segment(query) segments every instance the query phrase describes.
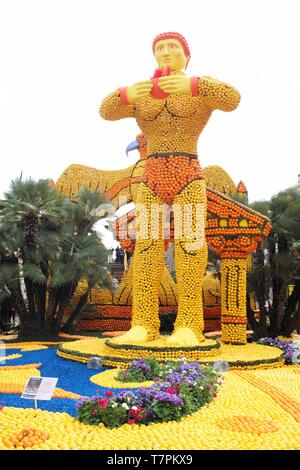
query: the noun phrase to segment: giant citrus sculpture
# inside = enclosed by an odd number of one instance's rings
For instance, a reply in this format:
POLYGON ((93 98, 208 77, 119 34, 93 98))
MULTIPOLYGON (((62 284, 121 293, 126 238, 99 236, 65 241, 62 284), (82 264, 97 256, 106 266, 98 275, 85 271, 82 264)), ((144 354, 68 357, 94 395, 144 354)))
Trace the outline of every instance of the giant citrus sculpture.
POLYGON ((111 120, 134 117, 147 139, 147 159, 143 178, 136 201, 147 213, 147 222, 140 220, 143 226, 138 229, 133 264, 133 307, 132 328, 123 336, 114 340, 119 343, 150 341, 159 337, 158 296, 159 281, 163 267, 163 250, 164 246, 162 234, 155 238, 148 234, 152 231, 151 223, 157 206, 164 204, 176 205, 175 218, 175 225, 180 234, 175 240, 175 257, 178 292, 178 311, 174 332, 167 340, 168 345, 197 346, 203 341, 202 282, 207 260, 207 249, 204 233, 204 224, 206 212, 206 197, 204 177, 197 155, 197 144, 199 135, 205 126, 213 110, 233 111, 240 101, 240 94, 231 86, 208 77, 188 77, 183 71, 186 67, 190 58, 189 46, 184 38, 177 33, 163 33, 153 40, 153 51, 158 64, 158 68, 153 79, 137 83, 127 88, 120 88, 104 99, 99 112, 103 118, 111 120), (194 229, 187 236, 182 216, 188 205, 191 210, 188 223, 194 229))
MULTIPOLYGON (((120 206, 120 196, 126 194, 136 205, 135 211, 130 215, 135 241, 128 239, 128 216, 119 220, 115 227, 116 237, 124 247, 134 252, 131 266, 121 288, 127 290, 129 277, 132 289, 132 317, 131 328, 125 334, 106 342, 103 352, 113 364, 115 356, 119 361, 150 354, 159 359, 175 358, 183 354, 194 359, 200 359, 210 353, 215 355, 217 344, 204 338, 202 294, 203 279, 207 261, 207 243, 220 255, 222 268, 221 286, 222 338, 223 343, 246 345, 246 279, 247 257, 254 250, 258 241, 268 234, 271 227, 267 218, 228 197, 235 193, 234 185, 228 176, 225 185, 220 184, 214 176, 215 172, 224 178, 224 171, 216 167, 207 168, 205 174, 200 165, 197 154, 198 138, 214 110, 232 111, 239 105, 240 93, 232 86, 209 77, 189 77, 184 72, 190 58, 189 46, 184 38, 177 33, 164 33, 154 38, 153 49, 158 66, 152 79, 137 83, 126 88, 119 88, 104 99, 100 108, 100 116, 111 121, 124 118, 135 118, 142 131, 139 141, 141 158, 136 164, 124 170, 105 172, 74 164, 61 176, 56 185, 64 193, 74 198, 81 184, 88 184, 91 189, 99 188, 108 195, 116 207, 120 206), (173 334, 162 339, 159 335, 159 291, 165 267, 163 254, 166 244, 163 217, 170 207, 173 214, 168 241, 175 244, 175 263, 176 267, 178 312, 173 334)), ((244 185, 240 184, 236 192, 244 192, 244 185)), ((173 284, 169 277, 165 276, 165 283, 173 284)))

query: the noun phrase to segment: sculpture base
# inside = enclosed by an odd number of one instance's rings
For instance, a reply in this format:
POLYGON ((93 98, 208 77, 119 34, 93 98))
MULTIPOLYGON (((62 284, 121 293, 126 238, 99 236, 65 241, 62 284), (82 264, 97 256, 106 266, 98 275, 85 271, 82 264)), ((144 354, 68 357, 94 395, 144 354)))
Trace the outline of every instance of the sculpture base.
POLYGON ((178 346, 178 347, 166 344, 166 336, 161 336, 158 340, 150 341, 143 344, 119 344, 115 343, 109 339, 105 340, 103 351, 104 354, 103 363, 107 363, 107 359, 111 357, 110 365, 112 365, 116 359, 122 362, 128 363, 133 359, 139 359, 143 357, 151 357, 159 361, 172 361, 184 357, 190 361, 201 361, 208 357, 218 356, 220 352, 220 344, 218 341, 210 339, 205 339, 199 346, 187 347, 178 346))
POLYGON ((227 361, 231 369, 250 368, 271 368, 285 365, 282 351, 277 348, 253 343, 238 346, 222 344, 210 339, 206 339, 201 345, 189 348, 164 346, 165 336, 161 339, 141 345, 131 345, 114 344, 109 340, 105 339, 93 338, 60 344, 56 353, 61 357, 67 359, 86 363, 92 357, 100 357, 104 366, 126 368, 132 360, 144 357, 155 357, 159 362, 172 361, 184 356, 187 360, 202 363, 213 363, 217 360, 222 360, 227 361))

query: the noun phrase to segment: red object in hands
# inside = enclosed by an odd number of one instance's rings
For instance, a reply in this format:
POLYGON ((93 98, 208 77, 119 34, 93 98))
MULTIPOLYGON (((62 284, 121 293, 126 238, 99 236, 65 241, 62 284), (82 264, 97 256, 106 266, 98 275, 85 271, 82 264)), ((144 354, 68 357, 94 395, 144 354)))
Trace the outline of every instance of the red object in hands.
POLYGON ((159 86, 158 84, 159 80, 159 78, 152 78, 151 80, 153 84, 153 86, 150 93, 154 98, 159 99, 165 99, 169 94, 164 92, 159 86))
POLYGON ((169 93, 165 93, 159 86, 158 84, 159 80, 160 77, 165 76, 169 76, 171 72, 171 71, 170 67, 167 67, 164 71, 160 69, 156 69, 152 78, 151 77, 152 84, 153 82, 153 87, 150 94, 155 98, 159 99, 163 99, 169 96, 169 93))
POLYGON ((157 78, 162 76, 163 75, 163 71, 160 69, 156 69, 154 73, 152 78, 157 78))

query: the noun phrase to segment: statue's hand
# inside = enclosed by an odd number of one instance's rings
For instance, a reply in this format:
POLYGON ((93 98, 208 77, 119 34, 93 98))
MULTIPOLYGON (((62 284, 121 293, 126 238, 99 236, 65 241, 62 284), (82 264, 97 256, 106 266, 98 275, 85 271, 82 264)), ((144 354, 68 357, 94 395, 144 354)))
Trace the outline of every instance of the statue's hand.
POLYGON ((167 76, 159 78, 159 86, 164 92, 172 94, 176 93, 183 94, 191 94, 191 81, 190 77, 186 76, 176 75, 170 75, 172 76, 167 76))
POLYGON ((139 82, 127 88, 127 98, 130 103, 133 104, 141 98, 149 95, 153 86, 153 84, 150 80, 146 80, 148 81, 139 82))

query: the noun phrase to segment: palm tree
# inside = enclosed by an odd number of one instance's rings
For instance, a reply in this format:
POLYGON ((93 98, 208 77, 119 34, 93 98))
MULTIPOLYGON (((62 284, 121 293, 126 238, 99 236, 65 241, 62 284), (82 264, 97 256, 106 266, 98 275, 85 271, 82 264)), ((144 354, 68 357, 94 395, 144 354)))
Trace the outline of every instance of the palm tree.
POLYGON ((259 305, 260 317, 257 323, 248 301, 248 318, 251 326, 255 333, 256 337, 270 336, 275 337, 279 335, 290 336, 300 321, 300 193, 289 190, 278 193, 269 201, 259 201, 250 206, 270 217, 272 224, 272 229, 268 237, 263 243, 259 244, 254 257, 254 268, 249 276, 249 290, 254 292, 259 305), (289 287, 292 283, 294 287, 293 292, 289 293, 289 287), (268 252, 268 261, 264 255, 264 251, 268 252))
MULTIPOLYGON (((80 190, 76 200, 72 201, 62 196, 50 185, 48 180, 41 180, 37 182, 18 179, 12 183, 11 189, 6 195, 0 206, 0 258, 2 265, 0 275, 0 302, 9 296, 14 299, 21 323, 20 336, 35 336, 55 334, 63 327, 65 307, 70 303, 78 282, 82 278, 87 278, 89 290, 97 284, 102 285, 108 282, 106 267, 107 253, 93 226, 104 215, 99 215, 97 208, 107 201, 101 193, 93 193, 84 188, 80 190)), ((65 328, 69 329, 79 316, 87 300, 88 293, 79 300, 65 328)))

